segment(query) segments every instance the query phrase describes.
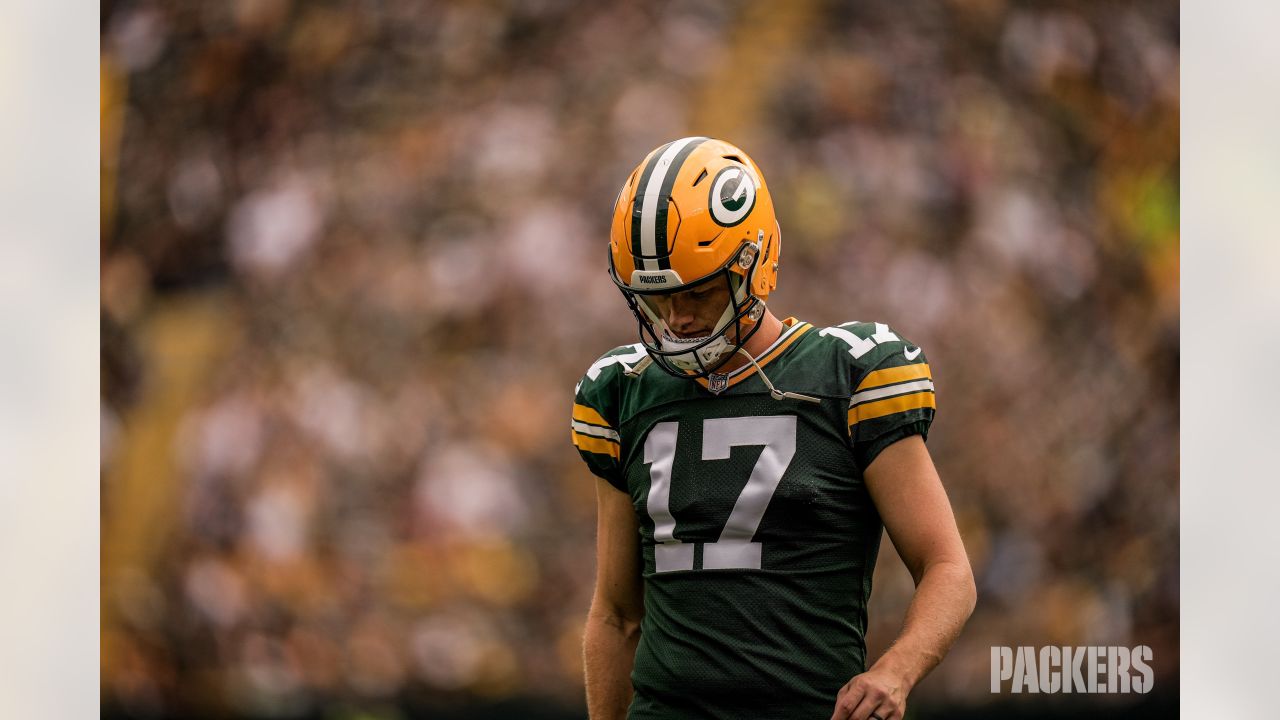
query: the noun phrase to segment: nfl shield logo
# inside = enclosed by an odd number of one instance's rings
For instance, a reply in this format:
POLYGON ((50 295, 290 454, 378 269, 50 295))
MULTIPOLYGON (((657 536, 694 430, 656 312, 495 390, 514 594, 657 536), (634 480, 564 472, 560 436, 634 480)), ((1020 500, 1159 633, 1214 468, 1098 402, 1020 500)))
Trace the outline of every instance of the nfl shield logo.
POLYGON ((713 393, 718 394, 727 388, 727 374, 711 373, 708 377, 708 389, 713 393))

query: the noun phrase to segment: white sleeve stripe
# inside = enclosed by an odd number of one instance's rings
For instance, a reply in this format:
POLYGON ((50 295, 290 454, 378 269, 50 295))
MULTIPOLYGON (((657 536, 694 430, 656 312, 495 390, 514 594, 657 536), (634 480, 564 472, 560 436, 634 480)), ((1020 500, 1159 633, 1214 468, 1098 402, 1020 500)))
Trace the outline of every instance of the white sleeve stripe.
POLYGON ((875 388, 857 393, 852 396, 850 403, 850 408, 860 404, 897 395, 923 391, 934 391, 933 380, 925 379, 912 382, 875 388))
POLYGON ((609 439, 620 443, 620 437, 617 431, 577 421, 572 421, 572 428, 573 430, 582 434, 609 439))

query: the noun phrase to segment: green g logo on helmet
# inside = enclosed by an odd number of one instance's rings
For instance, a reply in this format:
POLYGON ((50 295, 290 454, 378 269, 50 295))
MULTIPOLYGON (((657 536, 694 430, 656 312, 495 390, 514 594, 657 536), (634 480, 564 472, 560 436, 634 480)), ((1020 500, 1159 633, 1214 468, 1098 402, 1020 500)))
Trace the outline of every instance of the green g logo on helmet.
POLYGON ((722 169, 715 177, 711 185, 708 203, 712 218, 719 226, 730 227, 738 224, 753 210, 756 199, 756 183, 748 170, 741 166, 730 166, 722 169))

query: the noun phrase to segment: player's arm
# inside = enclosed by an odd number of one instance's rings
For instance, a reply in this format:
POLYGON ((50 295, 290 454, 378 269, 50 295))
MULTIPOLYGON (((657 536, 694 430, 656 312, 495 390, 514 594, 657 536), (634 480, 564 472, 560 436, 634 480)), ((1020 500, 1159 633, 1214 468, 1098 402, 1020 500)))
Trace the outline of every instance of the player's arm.
POLYGON ((893 543, 914 579, 916 590, 906 614, 903 629, 889 650, 866 672, 855 677, 839 692, 834 718, 866 720, 874 715, 884 720, 899 720, 905 712, 906 698, 915 685, 942 660, 976 605, 976 591, 971 568, 946 494, 921 436, 911 435, 883 449, 864 473, 866 484, 893 543))
POLYGON ((644 613, 638 523, 630 496, 602 479, 597 479, 598 526, 597 531, 597 580, 584 632, 584 655, 587 701, 590 720, 608 720, 625 718, 632 694, 630 677, 640 633, 640 623, 644 613))

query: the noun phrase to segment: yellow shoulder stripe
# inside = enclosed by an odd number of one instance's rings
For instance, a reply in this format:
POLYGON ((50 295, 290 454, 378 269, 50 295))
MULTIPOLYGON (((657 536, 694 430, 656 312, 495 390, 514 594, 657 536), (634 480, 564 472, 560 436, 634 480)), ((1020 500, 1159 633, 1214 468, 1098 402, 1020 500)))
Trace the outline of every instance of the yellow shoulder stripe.
POLYGON ((931 379, 930 369, 928 363, 918 363, 874 371, 868 374, 858 386, 855 391, 863 390, 893 383, 919 379, 931 379))
POLYGON ((587 452, 599 454, 606 454, 617 460, 620 455, 620 444, 605 438, 596 437, 579 433, 575 431, 571 431, 573 444, 581 450, 587 452))
POLYGON ((935 408, 935 394, 930 391, 925 391, 911 394, 898 396, 859 405, 852 408, 848 411, 848 422, 851 427, 860 422, 914 409, 929 408, 935 408))
POLYGON ((575 420, 605 427, 611 427, 611 424, 606 421, 598 412, 591 407, 575 403, 573 407, 573 419, 575 420))

